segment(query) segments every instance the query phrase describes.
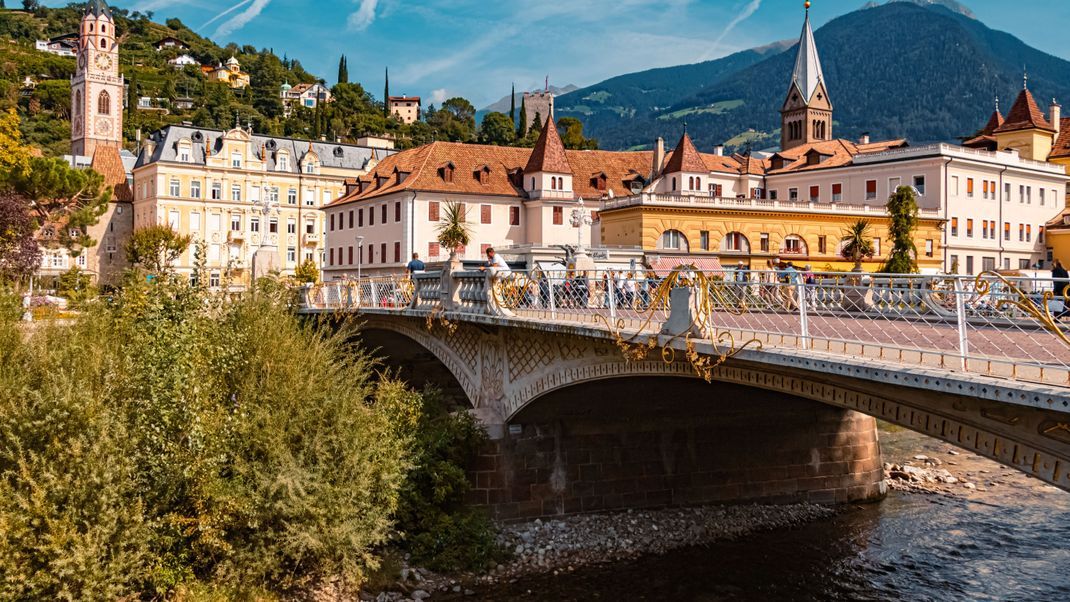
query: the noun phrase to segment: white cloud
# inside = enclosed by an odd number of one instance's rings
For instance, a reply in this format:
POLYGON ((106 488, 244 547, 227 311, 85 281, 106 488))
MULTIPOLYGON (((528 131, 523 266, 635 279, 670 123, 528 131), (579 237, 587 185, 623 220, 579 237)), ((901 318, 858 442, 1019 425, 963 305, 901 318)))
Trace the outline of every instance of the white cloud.
POLYGON ((347 21, 347 26, 350 30, 357 31, 364 31, 376 20, 376 9, 378 4, 378 0, 357 0, 359 3, 358 9, 350 14, 347 21))
MULTIPOLYGON (((248 5, 243 11, 223 22, 215 31, 214 37, 222 37, 227 35, 242 28, 261 14, 262 11, 267 7, 271 0, 246 0, 223 12, 230 12, 242 6, 248 5)), ((213 21, 222 16, 222 13, 212 20, 213 21)))
POLYGON ((726 26, 719 35, 713 42, 708 50, 699 57, 700 61, 708 60, 720 51, 722 41, 741 23, 750 17, 760 8, 762 0, 750 0, 743 8, 726 26))
POLYGON ((441 105, 448 98, 447 91, 445 88, 434 89, 431 96, 431 102, 437 105, 441 105))

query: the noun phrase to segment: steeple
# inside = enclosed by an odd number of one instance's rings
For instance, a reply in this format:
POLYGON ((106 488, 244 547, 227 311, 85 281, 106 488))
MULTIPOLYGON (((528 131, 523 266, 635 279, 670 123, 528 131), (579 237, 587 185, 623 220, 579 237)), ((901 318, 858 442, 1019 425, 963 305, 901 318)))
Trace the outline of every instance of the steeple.
POLYGON ((810 2, 805 2, 806 12, 795 64, 786 100, 781 110, 782 118, 782 151, 809 143, 832 140, 832 106, 829 99, 820 60, 809 17, 810 2))
POLYGON ((553 122, 549 120, 543 128, 522 174, 524 187, 530 199, 536 199, 546 197, 571 199, 573 195, 572 172, 563 143, 553 122))
POLYGON ((90 15, 97 17, 104 15, 112 19, 110 8, 104 0, 88 0, 84 14, 85 15, 90 15))

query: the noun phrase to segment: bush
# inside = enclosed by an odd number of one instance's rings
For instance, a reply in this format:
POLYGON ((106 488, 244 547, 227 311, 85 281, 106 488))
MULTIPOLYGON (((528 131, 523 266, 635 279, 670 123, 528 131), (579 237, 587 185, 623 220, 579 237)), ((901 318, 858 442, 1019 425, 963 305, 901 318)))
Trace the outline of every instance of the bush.
POLYGON ((0 324, 0 599, 107 599, 219 593, 224 598, 302 586, 330 577, 357 586, 376 565, 376 551, 389 539, 421 406, 419 396, 393 380, 371 381, 371 360, 347 344, 348 328, 338 332, 303 323, 274 296, 255 293, 232 303, 177 282, 132 283, 109 303, 94 304, 72 326, 43 326, 27 339, 9 319, 0 324))
POLYGON ((72 266, 69 270, 59 275, 56 280, 56 287, 57 295, 67 299, 73 307, 79 307, 96 294, 90 275, 76 266, 72 266))

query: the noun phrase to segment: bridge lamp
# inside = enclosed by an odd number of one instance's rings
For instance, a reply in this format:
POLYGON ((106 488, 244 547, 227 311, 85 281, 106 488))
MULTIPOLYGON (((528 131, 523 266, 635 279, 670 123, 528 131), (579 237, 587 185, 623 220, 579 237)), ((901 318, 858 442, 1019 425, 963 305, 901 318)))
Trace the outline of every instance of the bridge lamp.
POLYGON ((364 236, 356 236, 357 250, 357 279, 359 284, 361 277, 362 255, 362 244, 365 238, 364 236))

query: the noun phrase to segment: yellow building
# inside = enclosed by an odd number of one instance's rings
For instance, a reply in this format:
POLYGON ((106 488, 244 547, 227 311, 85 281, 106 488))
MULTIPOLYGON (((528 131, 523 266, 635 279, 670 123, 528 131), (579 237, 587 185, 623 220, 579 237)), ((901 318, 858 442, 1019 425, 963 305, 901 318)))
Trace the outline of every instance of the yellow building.
POLYGON ((168 224, 177 232, 190 235, 195 243, 175 264, 176 272, 192 277, 195 273, 197 246, 203 246, 210 285, 219 287, 230 275, 230 283, 238 289, 247 285, 251 277, 276 272, 289 276, 300 263, 312 259, 322 269, 325 227, 321 208, 345 193, 347 181, 365 174, 392 151, 337 143, 319 142, 255 135, 240 128, 224 131, 173 125, 152 134, 141 151, 133 176, 134 229, 154 224, 168 224))
POLYGON ((231 57, 227 61, 225 65, 220 65, 214 68, 208 67, 204 68, 206 75, 210 81, 225 83, 235 89, 240 89, 249 86, 250 82, 250 76, 242 72, 239 61, 235 57, 231 57))

